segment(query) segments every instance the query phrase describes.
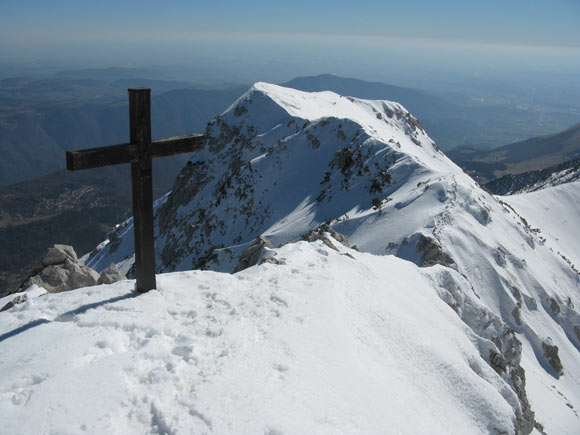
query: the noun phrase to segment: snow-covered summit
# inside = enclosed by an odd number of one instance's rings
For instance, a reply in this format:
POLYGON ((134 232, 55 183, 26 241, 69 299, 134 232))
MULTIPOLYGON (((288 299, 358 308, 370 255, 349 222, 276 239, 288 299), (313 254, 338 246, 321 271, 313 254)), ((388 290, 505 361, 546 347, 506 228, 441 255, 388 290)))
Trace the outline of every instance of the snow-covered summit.
MULTIPOLYGON (((519 425, 525 428, 532 409, 544 425, 564 431, 578 423, 577 413, 559 398, 564 397, 574 407, 580 407, 580 312, 580 279, 575 267, 543 243, 543 238, 510 207, 483 190, 442 153, 413 116, 397 103, 356 99, 327 92, 307 93, 259 82, 207 126, 205 151, 194 155, 175 182, 173 191, 159 201, 156 210, 158 272, 198 269, 232 272, 238 263, 240 254, 260 235, 270 239, 275 247, 300 239, 301 235, 325 223, 346 236, 360 251, 383 256, 390 254, 424 267, 440 265, 448 272, 437 275, 434 286, 443 290, 438 294, 456 313, 474 335, 494 343, 496 348, 485 350, 484 359, 499 372, 519 399, 519 425), (458 275, 466 281, 458 285, 458 275), (555 387, 562 395, 554 394, 555 387)), ((98 270, 112 262, 130 266, 133 245, 131 220, 121 225, 87 262, 98 270)))
MULTIPOLYGON (((422 154, 422 150, 405 150, 407 146, 411 148, 419 142, 426 144, 426 155, 430 157, 436 157, 437 147, 435 143, 420 126, 418 120, 414 117, 399 103, 383 100, 368 100, 340 95, 330 91, 318 92, 307 92, 262 82, 258 82, 224 113, 244 107, 244 103, 253 102, 256 98, 263 99, 263 103, 271 109, 272 103, 286 111, 285 118, 289 115, 293 118, 313 122, 328 119, 345 120, 356 124, 361 127, 364 132, 375 139, 386 142, 397 140, 402 149, 417 157, 422 154)), ((256 111, 258 124, 266 122, 264 111, 256 111)))
MULTIPOLYGON (((160 257, 160 270, 177 270, 200 266, 229 271, 233 270, 237 257, 221 258, 218 266, 213 259, 216 246, 236 251, 238 245, 247 246, 259 233, 271 236, 276 244, 290 241, 321 223, 343 216, 354 209, 368 210, 387 200, 385 193, 396 190, 395 184, 401 184, 427 172, 446 172, 450 170, 449 162, 421 127, 417 120, 398 103, 364 100, 341 96, 331 92, 309 93, 258 82, 207 127, 207 150, 194 156, 177 180, 172 193, 161 201, 158 210, 160 257), (195 263, 209 251, 210 263, 201 265, 195 263), (182 238, 179 249, 174 242, 176 237, 182 238)), ((112 243, 90 258, 88 264, 99 270, 105 264, 122 262, 132 252, 131 225, 129 221, 114 233, 112 243)), ((459 177, 464 175, 455 165, 452 169, 459 177)))

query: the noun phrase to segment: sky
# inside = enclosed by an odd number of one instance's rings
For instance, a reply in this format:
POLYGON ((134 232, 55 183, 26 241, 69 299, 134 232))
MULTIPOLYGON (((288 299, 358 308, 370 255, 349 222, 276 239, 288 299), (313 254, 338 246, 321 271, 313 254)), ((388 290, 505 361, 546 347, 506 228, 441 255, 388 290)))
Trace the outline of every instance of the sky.
POLYGON ((380 78, 378 72, 389 68, 401 78, 415 74, 420 69, 440 74, 446 70, 468 70, 473 74, 488 72, 498 68, 538 71, 573 72, 580 64, 580 0, 489 0, 485 1, 443 0, 386 1, 372 0, 348 1, 344 0, 279 2, 262 0, 167 1, 151 0, 100 1, 74 0, 0 0, 0 62, 52 62, 83 67, 152 65, 157 64, 196 65, 210 75, 220 70, 224 80, 255 75, 259 72, 281 79, 291 75, 321 72, 349 73, 366 78, 380 78))

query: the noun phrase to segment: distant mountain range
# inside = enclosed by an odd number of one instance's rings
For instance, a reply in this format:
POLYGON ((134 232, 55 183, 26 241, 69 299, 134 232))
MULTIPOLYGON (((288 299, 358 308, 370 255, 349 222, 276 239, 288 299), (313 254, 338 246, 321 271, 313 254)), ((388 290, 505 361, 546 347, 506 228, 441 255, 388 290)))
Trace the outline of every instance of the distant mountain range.
MULTIPOLYGON (((201 89, 198 85, 153 76, 150 72, 130 69, 112 68, 103 70, 69 71, 39 79, 19 77, 0 80, 0 152, 3 157, 0 161, 0 185, 7 185, 48 174, 64 167, 63 151, 125 142, 128 138, 128 123, 126 89, 130 87, 149 87, 153 88, 152 105, 152 129, 155 138, 185 134, 204 130, 207 122, 226 107, 247 89, 247 85, 222 89, 201 89)), ((564 109, 546 109, 540 113, 530 109, 455 103, 435 94, 420 90, 335 76, 326 74, 312 77, 299 77, 283 85, 310 92, 328 90, 354 97, 397 101, 414 113, 442 149, 447 150, 459 145, 474 144, 492 147, 566 128, 578 120, 564 109)))
POLYGON ((485 188, 497 195, 506 195, 510 194, 536 191, 543 188, 573 181, 580 178, 580 159, 573 159, 547 168, 516 174, 510 174, 491 181, 485 184, 485 188))
MULTIPOLYGON (((23 181, 19 184, 0 188, 0 291, 18 284, 38 253, 55 242, 71 243, 79 253, 83 253, 98 242, 114 224, 129 216, 131 203, 128 167, 113 168, 109 170, 74 174, 56 170, 64 166, 64 151, 125 142, 128 138, 128 111, 126 97, 126 87, 153 86, 152 111, 153 135, 157 138, 204 131, 208 121, 231 105, 247 88, 243 87, 221 90, 184 88, 192 84, 153 78, 140 70, 108 69, 64 72, 45 79, 13 78, 0 81, 0 181, 0 185, 23 181), (70 231, 73 216, 85 223, 82 231, 70 231), (91 192, 80 200, 71 192, 91 192)), ((327 75, 300 77, 285 84, 289 87, 309 91, 331 90, 345 95, 374 99, 382 98, 400 102, 418 116, 423 125, 440 146, 476 140, 481 131, 496 131, 481 120, 509 123, 511 110, 489 119, 481 115, 481 109, 466 108, 424 91, 327 75)), ((156 198, 170 189, 176 176, 187 160, 187 155, 154 160, 154 184, 156 198)), ((515 135, 525 134, 514 127, 515 135)))
MULTIPOLYGON (((39 177, 63 168, 65 163, 64 154, 66 150, 96 147, 128 142, 129 130, 127 87, 152 86, 152 135, 156 138, 203 132, 210 119, 227 108, 247 87, 221 90, 183 89, 187 84, 180 82, 125 77, 108 72, 106 77, 113 81, 97 80, 90 75, 86 78, 62 74, 49 79, 5 79, 0 82, 0 155, 0 185, 7 185, 39 177)), ((180 156, 164 159, 159 165, 167 178, 173 179, 178 172, 168 170, 175 164, 167 164, 166 160, 175 160, 183 164, 188 158, 180 156)))
POLYGON ((483 102, 456 103, 430 92, 349 78, 343 78, 331 75, 321 75, 313 77, 303 77, 292 80, 282 85, 308 92, 330 90, 342 95, 371 99, 385 99, 399 102, 416 116, 424 127, 443 150, 447 151, 460 145, 471 144, 486 148, 491 148, 528 138, 567 128, 578 121, 578 115, 563 108, 546 107, 540 111, 531 107, 490 104, 483 102))
POLYGON ((532 171, 536 171, 571 160, 580 158, 580 123, 558 133, 538 137, 492 149, 483 149, 479 147, 458 147, 446 153, 450 158, 475 178, 485 181, 492 180, 499 177, 532 171))

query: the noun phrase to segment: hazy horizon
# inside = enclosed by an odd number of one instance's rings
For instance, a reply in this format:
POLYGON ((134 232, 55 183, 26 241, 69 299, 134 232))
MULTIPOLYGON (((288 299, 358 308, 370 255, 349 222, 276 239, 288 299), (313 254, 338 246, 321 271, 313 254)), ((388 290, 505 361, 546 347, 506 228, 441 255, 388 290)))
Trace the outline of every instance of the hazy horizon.
POLYGON ((22 71, 29 65, 52 70, 112 67, 141 67, 182 68, 184 77, 191 73, 191 81, 221 83, 244 83, 260 80, 280 82, 299 76, 326 73, 394 83, 402 86, 446 88, 446 81, 477 80, 496 80, 533 85, 557 81, 564 86, 573 86, 580 77, 580 2, 569 0, 558 0, 545 5, 521 0, 506 3, 495 0, 479 5, 468 5, 455 0, 445 0, 436 4, 423 0, 408 5, 368 0, 354 4, 344 1, 310 3, 302 0, 284 4, 273 4, 259 0, 253 0, 242 4, 226 1, 209 4, 179 0, 163 5, 151 0, 119 2, 105 1, 96 4, 66 0, 52 2, 0 0, 0 58, 5 70, 22 71))

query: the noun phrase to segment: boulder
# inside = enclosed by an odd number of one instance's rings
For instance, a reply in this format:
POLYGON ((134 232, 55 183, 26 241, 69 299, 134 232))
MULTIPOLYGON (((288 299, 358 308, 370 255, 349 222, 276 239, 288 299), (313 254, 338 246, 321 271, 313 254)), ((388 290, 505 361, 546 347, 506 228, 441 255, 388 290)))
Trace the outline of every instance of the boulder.
POLYGON ((72 246, 58 244, 48 249, 42 260, 38 263, 31 274, 24 282, 20 289, 25 289, 34 284, 44 288, 49 292, 53 293, 71 290, 78 288, 96 285, 99 275, 96 271, 80 263, 76 254, 72 246))
POLYGON ((48 249, 45 255, 42 260, 42 265, 47 266, 56 265, 64 263, 68 258, 73 262, 78 263, 78 258, 72 246, 59 244, 55 244, 53 247, 48 249))
POLYGON ((114 263, 111 263, 101 274, 97 281, 97 285, 106 284, 111 284, 115 282, 127 279, 118 269, 114 263))

